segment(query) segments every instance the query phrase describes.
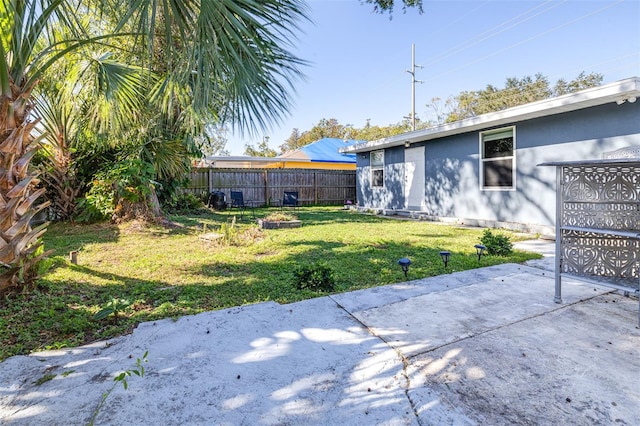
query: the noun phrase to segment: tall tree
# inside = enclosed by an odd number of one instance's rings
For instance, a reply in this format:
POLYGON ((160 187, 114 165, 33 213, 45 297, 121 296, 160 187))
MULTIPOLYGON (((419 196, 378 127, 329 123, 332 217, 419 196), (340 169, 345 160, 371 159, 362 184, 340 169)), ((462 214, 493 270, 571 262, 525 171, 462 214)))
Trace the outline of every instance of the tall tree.
POLYGON ((134 120, 142 107, 144 80, 142 70, 136 66, 127 65, 116 62, 107 51, 82 49, 64 57, 44 75, 34 91, 34 114, 42 119, 34 130, 43 147, 44 157, 40 168, 42 180, 46 183, 47 197, 51 202, 52 216, 58 219, 65 220, 71 219, 75 213, 76 199, 83 185, 77 174, 74 154, 78 149, 78 140, 81 134, 116 134, 134 120))
POLYGON ((178 115, 179 119, 200 118, 205 117, 229 123, 245 131, 256 131, 281 118, 290 105, 288 93, 301 73, 299 67, 305 63, 289 52, 290 41, 295 39, 299 21, 305 18, 306 9, 301 0, 224 0, 212 1, 142 0, 134 2, 119 0, 94 1, 99 10, 105 7, 110 11, 104 16, 119 16, 119 23, 114 32, 100 35, 101 25, 87 26, 77 18, 77 11, 84 8, 82 2, 70 0, 0 0, 0 161, 0 292, 23 285, 31 275, 46 225, 31 229, 30 221, 36 211, 47 206, 33 207, 45 189, 35 189, 38 179, 28 165, 39 147, 32 133, 37 121, 33 115, 33 91, 43 74, 65 55, 91 43, 106 43, 124 35, 125 30, 137 34, 137 41, 148 47, 148 52, 156 52, 153 48, 158 36, 166 40, 161 55, 168 72, 151 93, 168 118, 177 106, 190 113, 178 115), (157 34, 162 27, 158 25, 161 16, 165 31, 157 34))
POLYGON ((302 135, 298 128, 294 128, 291 133, 289 137, 285 140, 283 144, 279 146, 280 152, 284 153, 298 148, 304 146, 304 141, 301 142, 302 135))
POLYGON ((346 138, 349 132, 350 126, 340 124, 337 119, 333 118, 329 119, 323 118, 309 130, 299 133, 297 129, 293 130, 291 135, 280 148, 282 153, 289 151, 294 150, 323 138, 346 138))
POLYGON ((277 152, 268 145, 269 137, 265 136, 262 141, 258 143, 257 148, 249 144, 245 145, 245 150, 244 154, 248 156, 257 157, 266 157, 271 158, 277 156, 277 152))

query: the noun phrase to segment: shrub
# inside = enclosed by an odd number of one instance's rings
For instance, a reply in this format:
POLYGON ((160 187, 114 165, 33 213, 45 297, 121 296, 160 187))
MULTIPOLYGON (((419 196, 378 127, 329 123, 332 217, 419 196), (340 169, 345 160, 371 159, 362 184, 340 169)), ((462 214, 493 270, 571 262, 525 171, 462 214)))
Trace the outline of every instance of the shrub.
POLYGON ((317 263, 313 265, 305 265, 298 268, 294 271, 295 283, 297 290, 308 289, 318 291, 333 291, 335 286, 335 282, 332 269, 328 265, 321 263, 317 263))
POLYGON ((143 201, 152 192, 151 188, 156 182, 152 179, 155 173, 152 165, 137 159, 127 159, 112 165, 107 170, 97 172, 89 184, 89 190, 79 202, 79 214, 78 221, 87 222, 94 222, 102 219, 113 218, 123 207, 123 202, 135 203, 143 201))
POLYGON ((175 195, 169 199, 165 201, 163 206, 168 212, 173 213, 195 213, 204 207, 204 202, 200 198, 193 194, 189 193, 181 193, 175 195))
POLYGON ((508 236, 500 234, 493 234, 490 229, 486 229, 483 234, 480 240, 481 243, 486 246, 487 252, 490 255, 506 256, 511 254, 513 246, 508 236))

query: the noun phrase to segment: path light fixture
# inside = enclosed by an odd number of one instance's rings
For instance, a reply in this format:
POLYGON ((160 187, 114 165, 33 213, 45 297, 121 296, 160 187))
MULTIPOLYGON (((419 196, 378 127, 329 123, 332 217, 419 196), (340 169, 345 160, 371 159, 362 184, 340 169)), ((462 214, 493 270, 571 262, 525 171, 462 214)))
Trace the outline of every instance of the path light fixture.
POLYGON ((407 277, 409 266, 412 263, 410 259, 405 257, 402 258, 398 260, 398 264, 400 265, 404 273, 405 277, 407 277))
POLYGON ((480 262, 481 258, 481 257, 486 249, 486 246, 481 244, 476 244, 474 247, 476 248, 476 252, 478 257, 478 262, 480 262))
POLYGON ((445 268, 447 267, 449 259, 451 255, 452 254, 448 251, 440 251, 440 255, 444 264, 445 268))

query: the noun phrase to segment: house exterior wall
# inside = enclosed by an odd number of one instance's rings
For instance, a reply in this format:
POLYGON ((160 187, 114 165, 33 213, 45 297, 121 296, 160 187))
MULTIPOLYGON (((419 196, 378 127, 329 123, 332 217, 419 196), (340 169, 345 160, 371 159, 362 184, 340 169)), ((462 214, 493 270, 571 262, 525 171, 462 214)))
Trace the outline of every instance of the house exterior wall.
POLYGON ((356 182, 358 205, 374 208, 393 210, 401 210, 404 206, 403 186, 404 178, 404 147, 395 147, 393 148, 385 149, 384 160, 384 183, 383 187, 372 187, 371 178, 370 153, 362 153, 357 155, 356 182))
MULTIPOLYGON (((627 146, 640 144, 640 102, 617 105, 613 103, 497 127, 515 126, 515 190, 484 190, 480 188, 480 130, 414 144, 425 146, 425 208, 419 213, 438 218, 526 224, 532 226, 553 227, 555 223, 555 170, 551 167, 537 167, 544 162, 601 158, 604 152, 627 146)), ((401 210, 404 205, 403 183, 404 179, 404 146, 385 150, 385 165, 384 188, 370 188, 369 153, 360 153, 357 157, 357 192, 359 205, 365 208, 388 211, 401 210)))

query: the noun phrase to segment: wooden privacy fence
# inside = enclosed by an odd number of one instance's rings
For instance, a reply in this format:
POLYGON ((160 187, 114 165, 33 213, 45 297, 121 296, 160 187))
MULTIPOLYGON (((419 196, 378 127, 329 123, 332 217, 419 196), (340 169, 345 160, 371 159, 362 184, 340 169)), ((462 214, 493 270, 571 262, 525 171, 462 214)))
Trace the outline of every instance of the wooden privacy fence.
POLYGON ((194 168, 189 175, 190 184, 183 190, 203 198, 213 191, 223 191, 229 201, 231 190, 238 190, 243 192, 244 200, 253 202, 256 206, 273 205, 282 201, 284 191, 298 191, 298 200, 301 205, 341 205, 347 200, 355 201, 356 193, 356 172, 352 170, 320 170, 298 169, 228 169, 194 168))

